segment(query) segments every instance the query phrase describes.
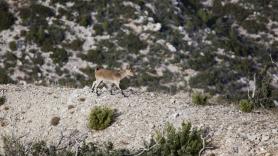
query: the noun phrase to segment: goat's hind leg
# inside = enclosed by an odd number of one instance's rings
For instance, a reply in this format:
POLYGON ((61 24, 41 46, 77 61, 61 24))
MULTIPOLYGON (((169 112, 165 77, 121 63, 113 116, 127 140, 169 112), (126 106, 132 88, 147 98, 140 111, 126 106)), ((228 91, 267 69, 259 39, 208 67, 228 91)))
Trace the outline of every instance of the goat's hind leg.
POLYGON ((110 87, 110 95, 114 95, 113 92, 113 84, 112 84, 108 87, 110 87))

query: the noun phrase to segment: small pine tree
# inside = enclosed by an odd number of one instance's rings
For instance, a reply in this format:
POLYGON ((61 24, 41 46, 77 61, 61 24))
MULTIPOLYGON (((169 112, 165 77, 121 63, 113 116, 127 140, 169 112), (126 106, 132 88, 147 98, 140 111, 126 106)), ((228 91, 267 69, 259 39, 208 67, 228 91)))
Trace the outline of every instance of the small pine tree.
POLYGON ((248 100, 244 99, 239 102, 240 110, 243 112, 247 112, 248 113, 252 111, 254 107, 253 108, 253 104, 248 100))
POLYGON ((17 45, 15 41, 11 41, 10 43, 9 41, 9 47, 12 51, 16 51, 17 49, 17 45))
POLYGON ((199 151, 201 150, 203 146, 200 131, 194 128, 192 130, 192 127, 190 123, 185 123, 183 122, 181 127, 177 130, 173 125, 168 123, 166 127, 163 132, 164 133, 158 132, 157 131, 156 137, 151 140, 149 145, 147 145, 150 150, 147 151, 141 154, 143 156, 148 156, 175 155, 198 155, 199 151))
POLYGON ((6 100, 6 97, 5 96, 1 96, 0 99, 0 106, 4 104, 5 104, 6 100))
POLYGON ((115 110, 111 109, 107 107, 95 106, 91 111, 89 117, 89 128, 96 130, 102 130, 106 128, 111 125, 111 124, 114 120, 115 115, 115 110))
POLYGON ((200 93, 194 93, 192 97, 192 100, 193 104, 198 105, 206 105, 208 102, 208 96, 204 95, 203 95, 200 93))

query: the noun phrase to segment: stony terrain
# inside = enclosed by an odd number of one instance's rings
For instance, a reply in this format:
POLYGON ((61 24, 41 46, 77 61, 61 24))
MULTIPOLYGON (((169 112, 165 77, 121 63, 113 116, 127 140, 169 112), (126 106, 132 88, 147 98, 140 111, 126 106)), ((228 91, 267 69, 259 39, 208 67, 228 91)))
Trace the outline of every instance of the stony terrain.
POLYGON ((0 136, 7 135, 18 137, 22 142, 27 143, 31 141, 46 140, 48 144, 74 145, 82 140, 100 142, 112 141, 117 148, 139 149, 158 129, 163 128, 168 121, 178 127, 182 121, 190 121, 195 126, 209 130, 209 139, 216 148, 212 150, 206 150, 206 154, 214 153, 218 155, 278 155, 278 122, 277 117, 278 91, 278 0, 132 0, 20 0, 0 0, 0 89, 6 89, 7 102, 0 107, 0 136), (101 96, 90 93, 88 86, 94 81, 95 66, 114 69, 118 69, 131 65, 136 73, 136 78, 121 81, 121 88, 127 88, 128 98, 123 98, 120 93, 112 96, 104 89, 101 96), (106 105, 118 110, 118 118, 110 127, 102 131, 90 131, 87 126, 88 114, 92 107, 97 105, 106 105), (196 107, 191 102, 191 96, 188 90, 201 90, 208 94, 221 96, 222 100, 210 100, 211 105, 196 107), (231 104, 225 103, 250 98, 248 91, 252 91, 252 102, 257 109, 251 113, 243 113, 239 111, 237 103, 231 104), (49 123, 53 117, 60 118, 58 125, 54 126, 49 123), (261 110, 259 107, 270 108, 261 110), (35 85, 51 86, 44 87, 35 85))
POLYGON ((130 96, 124 99, 121 94, 111 95, 104 88, 99 98, 94 94, 90 93, 88 87, 81 89, 50 87, 46 87, 30 85, 1 85, 0 89, 6 89, 7 102, 0 107, 0 136, 7 135, 19 137, 22 142, 45 140, 50 144, 57 145, 62 135, 65 137, 62 140, 62 145, 66 145, 71 141, 82 140, 98 142, 109 141, 113 142, 117 148, 128 148, 132 149, 142 147, 144 142, 149 140, 151 136, 155 131, 161 129, 167 121, 178 127, 182 121, 188 121, 192 122, 193 126, 205 128, 209 130, 209 139, 216 148, 213 150, 206 150, 206 155, 213 153, 217 155, 227 156, 234 155, 244 156, 251 155, 278 155, 278 120, 277 111, 257 110, 252 113, 241 113, 236 106, 221 103, 221 101, 211 100, 211 104, 207 106, 194 106, 191 102, 190 94, 183 92, 173 95, 157 93, 145 92, 141 90, 129 88, 125 92, 130 96), (92 107, 99 105, 105 105, 117 109, 119 115, 114 123, 109 127, 102 131, 93 131, 88 129, 87 124, 87 119, 89 112, 92 107), (50 121, 54 117, 62 118, 57 126, 51 126, 50 121))

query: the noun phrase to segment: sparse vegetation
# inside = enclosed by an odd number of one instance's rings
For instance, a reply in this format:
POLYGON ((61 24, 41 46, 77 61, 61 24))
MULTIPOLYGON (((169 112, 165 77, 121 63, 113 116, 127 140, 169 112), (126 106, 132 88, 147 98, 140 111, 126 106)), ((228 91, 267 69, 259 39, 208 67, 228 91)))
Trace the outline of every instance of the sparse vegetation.
POLYGON ((92 19, 90 15, 80 15, 78 19, 78 22, 80 25, 85 27, 91 25, 92 23, 92 19))
POLYGON ((68 110, 73 109, 76 107, 73 105, 68 105, 68 110))
POLYGON ((5 70, 0 67, 0 84, 3 84, 12 83, 12 81, 10 77, 8 75, 6 71, 7 70, 5 70))
POLYGON ((245 20, 242 24, 243 28, 244 28, 250 33, 256 34, 263 31, 266 31, 267 29, 264 23, 265 23, 267 22, 261 23, 259 22, 261 21, 257 21, 257 19, 255 20, 245 20))
POLYGON ((208 96, 204 94, 202 94, 198 92, 194 93, 193 92, 192 99, 193 104, 198 105, 206 105, 208 102, 208 96))
POLYGON ((20 155, 24 155, 25 153, 25 152, 23 144, 21 144, 19 140, 11 137, 6 137, 8 136, 4 137, 3 138, 3 146, 4 144, 3 148, 5 152, 5 155, 7 156, 20 155))
POLYGON ((15 41, 11 41, 9 44, 9 48, 13 51, 16 51, 17 49, 17 45, 15 41))
POLYGON ((15 20, 15 18, 13 14, 9 12, 9 7, 7 3, 6 2, 6 1, 1 0, 0 3, 0 33, 3 30, 8 29, 14 24, 15 20))
POLYGON ((121 37, 121 39, 119 43, 121 47, 127 48, 125 49, 129 51, 128 52, 134 53, 138 53, 140 51, 138 50, 144 49, 146 48, 146 44, 142 41, 140 40, 138 36, 132 33, 128 34, 130 35, 125 35, 121 37))
POLYGON ((89 122, 88 124, 89 128, 96 130, 102 130, 106 128, 112 124, 113 121, 114 123, 115 117, 115 110, 111 109, 107 107, 95 106, 91 111, 89 115, 89 122))
POLYGON ((38 24, 39 25, 43 25, 47 23, 46 20, 47 17, 51 17, 55 15, 55 12, 51 9, 50 8, 43 5, 38 4, 37 2, 33 1, 31 5, 27 8, 21 8, 20 10, 20 14, 19 14, 22 20, 24 25, 33 26, 38 24))
POLYGON ((52 58, 53 62, 58 64, 61 65, 62 65, 68 62, 68 58, 69 56, 68 52, 64 49, 56 48, 57 49, 53 49, 53 53, 49 56, 52 58))
POLYGON ((151 150, 147 150, 141 154, 144 156, 150 156, 171 155, 198 155, 203 146, 201 136, 201 131, 194 128, 192 130, 192 127, 190 123, 185 123, 183 122, 181 127, 177 130, 173 125, 168 123, 168 124, 162 133, 161 132, 157 132, 156 137, 152 139, 147 149, 149 148, 151 150))
POLYGON ((93 50, 95 49, 92 49, 88 51, 86 55, 82 54, 79 56, 83 59, 97 64, 101 64, 104 60, 105 62, 105 57, 102 51, 99 49, 93 50))
POLYGON ((62 156, 66 155, 68 156, 79 155, 90 155, 95 156, 104 155, 119 156, 128 155, 133 156, 137 155, 148 156, 174 155, 190 155, 194 156, 199 154, 203 147, 203 141, 201 137, 202 131, 192 127, 190 123, 182 123, 181 127, 177 129, 171 124, 167 124, 163 132, 157 132, 155 136, 145 145, 147 150, 137 149, 133 150, 123 149, 114 149, 113 145, 110 141, 103 146, 100 146, 91 142, 88 143, 84 142, 79 147, 77 151, 70 146, 66 148, 60 148, 55 146, 47 145, 45 141, 41 141, 28 143, 28 147, 20 142, 20 140, 12 137, 3 137, 5 156, 24 155, 31 155, 29 156, 44 155, 62 156))
POLYGON ((76 39, 74 40, 68 45, 65 46, 73 50, 77 51, 81 51, 82 49, 82 48, 84 41, 83 41, 79 39, 76 39))
POLYGON ((1 96, 0 99, 0 106, 4 105, 6 101, 6 97, 5 96, 1 96))
POLYGON ((79 101, 84 102, 86 99, 87 98, 79 98, 79 101))
POLYGON ((244 99, 245 100, 241 100, 239 103, 240 110, 243 112, 247 112, 248 113, 252 111, 254 107, 252 103, 253 102, 251 102, 248 100, 244 99))
POLYGON ((52 126, 57 126, 60 122, 60 117, 53 117, 50 122, 52 126))

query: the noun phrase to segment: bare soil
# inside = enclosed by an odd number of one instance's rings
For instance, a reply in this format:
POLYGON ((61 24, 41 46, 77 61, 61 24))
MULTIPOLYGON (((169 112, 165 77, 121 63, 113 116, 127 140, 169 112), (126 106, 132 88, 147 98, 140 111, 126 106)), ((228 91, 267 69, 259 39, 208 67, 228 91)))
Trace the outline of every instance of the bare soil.
MULTIPOLYGON (((278 120, 276 111, 262 110, 257 110, 251 113, 241 113, 236 106, 219 103, 206 106, 194 106, 191 102, 191 98, 190 94, 185 92, 172 95, 157 93, 144 92, 137 89, 125 91, 130 97, 124 98, 119 91, 114 95, 110 95, 109 91, 103 90, 101 96, 96 96, 95 93, 91 93, 89 88, 78 89, 70 88, 48 87, 29 85, 0 85, 0 89, 8 89, 5 93, 7 100, 5 104, 0 107, 0 136, 8 135, 18 137, 23 142, 29 142, 43 140, 47 141, 47 143, 57 145, 63 136, 62 144, 66 145, 70 142, 77 142, 83 140, 97 142, 101 143, 109 141, 113 142, 116 148, 122 148, 137 149, 144 146, 144 142, 149 140, 156 130, 161 130, 167 122, 173 123, 178 128, 183 121, 190 121, 194 127, 209 129, 209 140, 217 149, 205 151, 205 155, 212 154, 225 156, 236 155, 240 156, 269 155, 278 155, 278 120), (87 126, 89 111, 95 106, 101 105, 117 109, 119 115, 114 123, 106 129, 101 131, 90 130, 87 126), (55 117, 60 119, 56 126, 51 124, 51 120, 55 117)), ((3 151, 3 145, 0 141, 0 151, 3 151)))

